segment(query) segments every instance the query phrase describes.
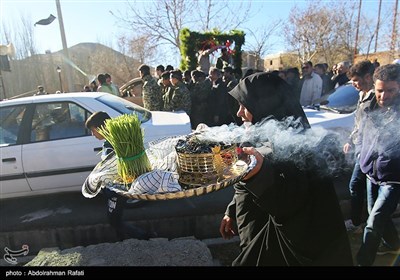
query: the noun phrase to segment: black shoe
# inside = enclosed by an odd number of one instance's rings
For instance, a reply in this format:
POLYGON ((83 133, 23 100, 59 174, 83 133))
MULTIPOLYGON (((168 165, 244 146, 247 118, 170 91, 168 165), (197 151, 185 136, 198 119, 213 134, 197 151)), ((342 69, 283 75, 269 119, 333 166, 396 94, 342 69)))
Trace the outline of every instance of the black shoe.
POLYGON ((382 245, 379 246, 376 254, 379 255, 384 255, 389 254, 400 255, 400 248, 398 249, 393 249, 387 246, 382 244, 382 245))

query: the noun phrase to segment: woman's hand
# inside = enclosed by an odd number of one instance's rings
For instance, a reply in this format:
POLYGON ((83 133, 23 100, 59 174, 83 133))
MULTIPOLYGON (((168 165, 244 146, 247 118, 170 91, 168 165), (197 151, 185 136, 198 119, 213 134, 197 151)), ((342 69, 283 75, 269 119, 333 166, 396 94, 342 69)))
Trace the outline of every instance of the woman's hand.
POLYGON ((243 180, 247 180, 249 179, 259 172, 262 166, 264 158, 262 154, 259 152, 253 147, 243 147, 242 150, 245 153, 249 155, 254 155, 257 161, 256 165, 243 179, 243 180))
POLYGON ((350 143, 346 143, 343 147, 343 151, 345 154, 349 153, 350 149, 351 151, 352 145, 350 143))
POLYGON ((223 238, 228 240, 230 239, 236 234, 233 228, 234 224, 234 220, 229 217, 230 216, 225 215, 221 221, 220 228, 220 232, 223 238))

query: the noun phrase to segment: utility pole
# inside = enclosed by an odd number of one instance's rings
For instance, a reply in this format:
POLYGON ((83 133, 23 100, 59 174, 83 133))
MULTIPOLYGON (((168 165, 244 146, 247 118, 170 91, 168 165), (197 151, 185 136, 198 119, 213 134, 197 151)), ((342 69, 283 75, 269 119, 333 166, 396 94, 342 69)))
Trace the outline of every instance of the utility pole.
POLYGON ((397 37, 396 25, 397 19, 398 1, 399 0, 396 0, 395 3, 393 21, 393 26, 391 40, 390 53, 391 59, 392 61, 395 57, 395 53, 397 37))
POLYGON ((1 89, 5 100, 6 98, 7 100, 7 96, 6 94, 3 78, 2 71, 0 68, 0 75, 1 85, 1 89))
MULTIPOLYGON (((60 29, 61 38, 62 42, 63 50, 64 57, 69 61, 70 61, 69 57, 68 50, 65 33, 61 9, 60 0, 56 0, 56 4, 58 17, 60 29)), ((67 83, 67 87, 66 92, 70 92, 74 91, 74 89, 71 76, 71 68, 69 64, 64 63, 65 67, 64 66, 67 83)))
POLYGON ((378 37, 378 35, 380 26, 380 22, 381 10, 382 0, 379 1, 378 15, 377 24, 375 34, 376 38, 375 36, 375 44, 374 53, 378 52, 377 51, 378 37))
POLYGON ((61 93, 65 93, 64 92, 62 84, 61 71, 61 67, 59 66, 57 66, 56 70, 58 73, 59 77, 59 81, 60 85, 61 93))
POLYGON ((358 41, 359 28, 360 18, 362 2, 362 0, 359 1, 358 15, 356 31, 355 40, 354 53, 353 60, 353 64, 355 63, 356 55, 357 55, 358 41))

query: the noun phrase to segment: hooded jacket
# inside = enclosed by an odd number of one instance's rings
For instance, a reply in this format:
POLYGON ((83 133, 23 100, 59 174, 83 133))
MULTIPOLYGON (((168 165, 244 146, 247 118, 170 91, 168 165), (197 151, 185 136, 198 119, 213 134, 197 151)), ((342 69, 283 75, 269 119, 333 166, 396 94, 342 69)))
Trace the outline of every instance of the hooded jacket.
MULTIPOLYGON (((273 142, 270 148, 258 149, 264 156, 263 164, 259 172, 248 180, 239 182, 235 186, 235 195, 225 214, 231 217, 236 217, 241 243, 241 252, 232 265, 253 266, 263 265, 268 266, 295 265, 311 266, 322 265, 352 265, 352 258, 349 244, 341 212, 333 185, 330 179, 321 177, 313 170, 301 170, 292 162, 290 158, 278 161, 273 159, 273 142)), ((253 125, 265 118, 272 118, 280 121, 292 116, 300 121, 288 125, 295 126, 301 125, 305 128, 310 128, 307 119, 299 103, 293 95, 288 84, 279 77, 266 73, 257 73, 243 79, 230 93, 241 104, 253 115, 253 125)))

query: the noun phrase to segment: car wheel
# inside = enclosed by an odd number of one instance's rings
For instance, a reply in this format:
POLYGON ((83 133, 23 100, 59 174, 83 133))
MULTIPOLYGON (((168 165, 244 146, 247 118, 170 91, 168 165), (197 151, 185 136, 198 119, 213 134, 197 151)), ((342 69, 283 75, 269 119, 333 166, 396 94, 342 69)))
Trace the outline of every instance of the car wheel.
POLYGON ((144 205, 146 201, 144 200, 132 199, 128 199, 126 202, 126 207, 129 208, 136 208, 140 207, 144 205))

